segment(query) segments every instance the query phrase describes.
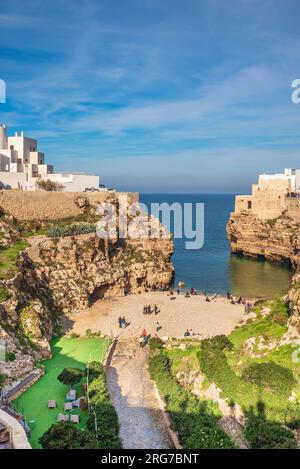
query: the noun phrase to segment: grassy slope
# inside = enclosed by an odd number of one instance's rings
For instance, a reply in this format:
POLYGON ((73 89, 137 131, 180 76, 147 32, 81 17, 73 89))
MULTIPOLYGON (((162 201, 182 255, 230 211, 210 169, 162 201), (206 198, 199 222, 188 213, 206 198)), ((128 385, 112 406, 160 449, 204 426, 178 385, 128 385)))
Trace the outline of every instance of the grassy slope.
POLYGON ((300 393, 299 389, 300 377, 299 364, 292 362, 292 353, 295 349, 290 345, 283 345, 272 350, 260 349, 259 344, 261 336, 265 340, 264 344, 269 344, 275 340, 279 340, 287 330, 286 324, 288 317, 288 308, 279 300, 267 303, 272 309, 270 315, 264 317, 261 313, 262 305, 256 308, 257 318, 241 327, 237 327, 231 334, 229 338, 233 345, 232 350, 225 350, 221 352, 211 353, 208 358, 201 355, 199 342, 190 345, 186 350, 182 350, 177 347, 167 351, 171 360, 173 373, 184 371, 188 372, 199 369, 199 364, 206 377, 207 381, 216 383, 222 390, 224 396, 232 403, 239 403, 246 413, 250 411, 252 407, 256 408, 258 402, 263 402, 267 418, 277 422, 290 424, 294 420, 300 419, 300 393), (257 338, 253 350, 255 358, 245 351, 245 341, 253 337, 257 338), (293 390, 296 395, 297 399, 293 404, 288 399, 293 390), (254 366, 255 371, 262 371, 254 376, 247 376, 254 366))
MULTIPOLYGON (((63 412, 63 404, 69 387, 62 384, 56 378, 62 370, 67 367, 76 367, 84 369, 88 361, 92 360, 103 361, 108 344, 107 340, 96 338, 87 339, 85 338, 61 338, 53 341, 52 344, 53 358, 43 362, 45 369, 45 375, 14 402, 15 406, 22 412, 27 422, 34 421, 31 425, 32 431, 30 441, 34 448, 40 448, 38 441, 39 437, 55 422, 59 412, 63 412), (57 408, 48 410, 47 405, 49 399, 55 399, 57 402, 57 408)), ((84 428, 87 418, 87 412, 80 411, 75 411, 81 414, 81 421, 80 426, 84 428)), ((80 397, 82 394, 81 390, 82 382, 74 386, 80 397)))
POLYGON ((27 240, 21 240, 6 248, 0 249, 0 279, 8 279, 12 277, 17 273, 18 269, 17 264, 16 264, 19 257, 21 251, 25 249, 28 245, 27 240))
POLYGON ((218 421, 220 414, 217 405, 213 402, 209 400, 201 400, 180 386, 177 382, 170 368, 170 359, 163 348, 153 346, 155 339, 150 343, 151 351, 149 361, 149 370, 151 378, 155 381, 160 394, 164 399, 166 403, 166 408, 170 415, 175 429, 179 436, 183 448, 216 449, 235 448, 234 444, 229 437, 218 425, 218 421))

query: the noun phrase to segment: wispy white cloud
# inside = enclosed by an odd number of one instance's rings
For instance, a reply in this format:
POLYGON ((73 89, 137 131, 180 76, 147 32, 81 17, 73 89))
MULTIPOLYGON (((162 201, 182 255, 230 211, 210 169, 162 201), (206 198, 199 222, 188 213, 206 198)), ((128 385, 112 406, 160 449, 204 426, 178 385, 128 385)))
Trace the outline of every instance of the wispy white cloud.
MULTIPOLYGON (((92 0, 80 3, 69 0, 58 0, 47 4, 40 0, 21 1, 11 0, 0 14, 0 37, 2 52, 0 56, 0 78, 6 78, 9 102, 0 119, 17 128, 23 127, 41 139, 41 144, 59 166, 81 161, 80 156, 88 157, 91 165, 104 173, 103 162, 105 157, 122 166, 124 177, 129 176, 127 162, 131 156, 140 160, 139 174, 142 178, 142 167, 151 168, 151 161, 158 161, 161 157, 173 158, 178 168, 193 179, 193 174, 201 170, 201 161, 208 165, 207 154, 211 160, 222 150, 224 157, 215 169, 220 174, 235 162, 233 155, 243 147, 243 155, 252 155, 258 167, 260 158, 279 148, 286 147, 282 165, 293 159, 299 143, 299 109, 290 103, 290 83, 297 72, 297 54, 300 37, 298 25, 294 17, 294 0, 288 0, 283 7, 270 0, 233 0, 230 5, 220 0, 192 1, 184 6, 179 0, 161 2, 150 0, 141 3, 135 0, 109 2, 92 0), (193 151, 198 157, 188 169, 180 167, 176 155, 191 155, 193 151)), ((164 166, 160 177, 168 179, 168 167, 164 166)))

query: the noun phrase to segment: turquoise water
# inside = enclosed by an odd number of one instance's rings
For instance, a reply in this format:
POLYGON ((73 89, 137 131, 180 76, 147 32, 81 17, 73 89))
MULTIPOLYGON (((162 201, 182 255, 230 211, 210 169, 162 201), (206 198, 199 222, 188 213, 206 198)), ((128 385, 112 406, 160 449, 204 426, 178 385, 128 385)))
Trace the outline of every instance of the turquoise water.
POLYGON ((292 273, 288 266, 277 263, 247 258, 230 254, 230 247, 226 235, 226 223, 234 206, 234 195, 215 195, 175 194, 141 194, 139 200, 149 206, 151 202, 164 202, 171 203, 175 202, 186 203, 204 203, 205 223, 203 248, 199 250, 185 250, 185 239, 174 239, 175 247, 175 252, 172 259, 176 274, 175 279, 175 285, 180 280, 184 281, 187 287, 194 287, 201 291, 224 294, 229 291, 236 295, 252 297, 271 297, 285 292, 289 285, 292 273))

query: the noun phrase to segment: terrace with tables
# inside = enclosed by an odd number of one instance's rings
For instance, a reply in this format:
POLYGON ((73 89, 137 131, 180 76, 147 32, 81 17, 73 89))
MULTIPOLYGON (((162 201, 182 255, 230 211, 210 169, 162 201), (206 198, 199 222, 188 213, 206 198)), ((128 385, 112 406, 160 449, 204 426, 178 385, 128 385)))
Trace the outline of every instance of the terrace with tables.
POLYGON ((89 362, 94 360, 101 362, 104 360, 107 349, 109 345, 109 339, 89 338, 70 338, 64 337, 52 341, 52 359, 43 361, 42 364, 45 368, 45 374, 35 383, 13 402, 15 409, 21 414, 30 430, 29 440, 33 448, 41 448, 39 439, 50 426, 58 421, 65 420, 70 420, 80 428, 85 429, 88 414, 85 396, 86 390, 86 378, 84 375, 78 383, 71 386, 65 385, 57 379, 58 375, 66 368, 76 368, 84 370, 89 362))

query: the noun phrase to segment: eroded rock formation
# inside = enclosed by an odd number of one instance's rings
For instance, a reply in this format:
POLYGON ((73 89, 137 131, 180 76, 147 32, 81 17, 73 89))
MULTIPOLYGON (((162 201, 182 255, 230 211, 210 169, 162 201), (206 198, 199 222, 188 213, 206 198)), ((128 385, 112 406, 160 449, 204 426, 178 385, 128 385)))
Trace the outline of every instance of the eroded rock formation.
POLYGON ((290 326, 300 330, 300 229, 300 224, 293 219, 284 215, 272 220, 262 220, 247 211, 236 213, 232 213, 227 224, 227 235, 230 242, 232 253, 237 253, 248 256, 260 256, 272 261, 288 262, 292 265, 295 271, 287 297, 290 302, 292 310, 294 314, 290 321, 290 326))
POLYGON ((274 261, 285 261, 290 263, 295 267, 300 264, 300 238, 299 223, 290 218, 282 216, 276 219, 264 221, 252 214, 247 212, 232 213, 227 225, 227 235, 230 242, 232 252, 250 256, 262 256, 266 259, 274 261))
POLYGON ((165 239, 125 240, 102 240, 94 233, 59 238, 50 238, 43 236, 32 239, 31 244, 22 254, 17 275, 4 283, 11 296, 0 305, 0 322, 2 326, 2 339, 9 338, 11 352, 23 348, 23 352, 29 352, 31 345, 36 359, 45 358, 50 355, 49 341, 59 326, 59 319, 61 315, 88 307, 95 300, 109 296, 117 296, 141 292, 160 283, 170 284, 173 276, 173 267, 170 261, 173 250, 173 243, 170 235, 165 239))
MULTIPOLYGON (((51 353, 48 341, 59 332, 61 316, 87 307, 98 299, 110 296, 117 296, 142 292, 156 285, 163 283, 169 286, 173 277, 173 267, 170 260, 173 250, 173 242, 170 234, 156 238, 100 239, 94 231, 89 233, 66 236, 49 237, 45 235, 31 235, 27 240, 29 246, 21 252, 16 274, 10 278, 0 280, 0 288, 2 296, 0 303, 0 339, 6 343, 6 351, 15 357, 4 365, 0 363, 0 371, 15 379, 17 368, 21 375, 33 368, 35 360, 49 357, 51 353)), ((6 230, 4 224, 9 223, 7 215, 1 226, 6 233, 5 245, 18 238, 17 228, 6 230)), ((13 225, 17 224, 14 218, 13 225)), ((90 205, 88 213, 90 217, 90 205)))

